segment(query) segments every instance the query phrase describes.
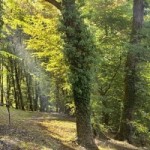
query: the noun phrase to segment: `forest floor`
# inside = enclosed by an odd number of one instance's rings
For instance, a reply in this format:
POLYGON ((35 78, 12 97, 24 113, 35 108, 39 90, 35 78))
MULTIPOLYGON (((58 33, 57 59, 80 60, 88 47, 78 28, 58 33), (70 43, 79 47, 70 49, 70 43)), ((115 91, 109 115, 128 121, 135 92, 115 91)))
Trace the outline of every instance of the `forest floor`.
MULTIPOLYGON (((75 121, 61 114, 53 113, 49 113, 33 112, 10 109, 11 115, 11 123, 12 124, 8 125, 8 115, 7 111, 5 107, 0 107, 0 150, 83 150, 85 149, 81 147, 76 144, 75 140, 76 136, 75 121)), ((110 140, 96 140, 96 142, 99 146, 100 150, 142 150, 145 148, 139 148, 129 144, 125 142, 120 142, 112 139, 110 140)))

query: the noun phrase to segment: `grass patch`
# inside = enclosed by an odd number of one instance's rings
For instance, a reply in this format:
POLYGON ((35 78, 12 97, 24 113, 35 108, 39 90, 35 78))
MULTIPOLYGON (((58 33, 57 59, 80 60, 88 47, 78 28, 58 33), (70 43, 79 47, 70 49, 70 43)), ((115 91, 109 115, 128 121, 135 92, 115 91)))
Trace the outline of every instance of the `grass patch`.
MULTIPOLYGON (((8 113, 6 107, 0 107, 0 141, 3 141, 8 147, 3 148, 4 144, 0 143, 0 149, 27 150, 85 150, 81 147, 80 147, 74 142, 76 137, 76 125, 72 118, 69 118, 61 114, 53 114, 47 113, 35 112, 16 110, 11 108, 10 110, 11 116, 11 124, 9 127, 8 122, 8 113)), ((96 140, 96 143, 100 146, 100 150, 137 150, 137 148, 123 142, 119 142, 114 140, 108 141, 102 141, 96 140)))
POLYGON ((67 142, 74 141, 76 136, 76 126, 74 122, 67 121, 57 120, 51 120, 49 121, 44 121, 40 123, 42 127, 46 129, 50 136, 52 136, 52 137, 62 141, 63 142, 67 142))

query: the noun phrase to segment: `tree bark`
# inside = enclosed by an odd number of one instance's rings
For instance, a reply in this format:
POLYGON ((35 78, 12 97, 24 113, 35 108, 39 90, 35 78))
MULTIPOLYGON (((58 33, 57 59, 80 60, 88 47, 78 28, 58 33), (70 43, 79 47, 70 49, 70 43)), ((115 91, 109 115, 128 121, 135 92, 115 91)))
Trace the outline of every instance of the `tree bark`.
POLYGON ((6 80, 7 84, 7 95, 6 100, 9 104, 10 107, 11 104, 10 99, 10 95, 11 83, 10 76, 10 72, 7 70, 8 73, 7 74, 6 80))
POLYGON ((34 111, 37 111, 38 110, 38 106, 39 94, 40 91, 39 86, 37 81, 35 81, 35 85, 34 90, 35 94, 33 102, 34 103, 33 107, 34 105, 34 111))
POLYGON ((22 110, 25 110, 24 105, 22 93, 21 88, 21 86, 20 83, 21 85, 20 80, 19 74, 20 76, 19 72, 19 68, 16 68, 20 66, 17 66, 17 64, 15 60, 14 62, 14 67, 15 75, 16 85, 18 93, 18 97, 20 102, 20 105, 19 105, 22 110))
POLYGON ((61 10, 61 3, 56 1, 57 0, 44 0, 50 3, 56 7, 57 9, 61 10))
POLYGON ((33 110, 33 101, 31 88, 32 84, 32 79, 30 74, 28 73, 26 73, 26 79, 27 93, 27 97, 29 104, 29 108, 32 112, 33 110))
POLYGON ((14 60, 11 58, 9 58, 10 63, 9 61, 10 65, 11 71, 11 76, 13 91, 14 100, 15 104, 15 108, 18 109, 19 107, 17 95, 16 85, 14 73, 15 69, 14 71, 14 60))
POLYGON ((58 84, 58 81, 56 81, 55 84, 55 96, 56 108, 56 112, 59 112, 60 106, 60 92, 58 84))
POLYGON ((3 106, 4 100, 4 90, 3 85, 4 87, 3 82, 3 58, 1 58, 0 71, 1 71, 0 80, 0 84, 1 90, 0 88, 1 96, 1 103, 3 106))
POLYGON ((91 79, 90 72, 91 68, 90 67, 92 62, 88 62, 93 60, 91 60, 91 56, 92 57, 90 52, 92 51, 91 45, 94 43, 90 42, 89 43, 90 37, 90 35, 86 29, 84 22, 80 17, 80 12, 79 12, 75 3, 75 0, 63 0, 62 2, 63 10, 62 8, 63 23, 65 35, 66 35, 65 42, 66 57, 70 67, 72 82, 71 80, 72 85, 72 89, 75 103, 76 111, 76 123, 77 131, 78 143, 86 148, 86 149, 91 150, 96 150, 98 149, 94 141, 93 137, 93 133, 91 125, 90 113, 90 77, 91 79))
MULTIPOLYGON (((64 41, 65 39, 65 55, 69 65, 70 66, 71 76, 72 89, 76 108, 76 123, 77 131, 78 143, 83 146, 88 150, 98 150, 98 148, 95 143, 93 138, 93 134, 91 125, 90 114, 90 91, 91 65, 93 62, 94 58, 90 58, 92 57, 94 44, 92 43, 90 38, 90 34, 78 10, 77 5, 74 0, 62 0, 61 6, 63 6, 59 9, 61 10, 63 20, 62 21, 62 29, 65 34, 64 41)), ((55 6, 54 4, 55 0, 49 0, 49 2, 55 6)))
MULTIPOLYGON (((124 102, 124 106, 123 110, 121 123, 119 132, 117 136, 117 139, 122 140, 126 140, 130 143, 132 143, 133 128, 132 124, 133 118, 134 108, 137 100, 136 97, 136 92, 137 74, 138 56, 138 52, 134 49, 135 50, 130 49, 127 54, 126 62, 125 67, 125 89, 124 102)), ((133 22, 132 27, 131 38, 130 42, 132 46, 136 47, 136 45, 140 44, 141 37, 140 35, 140 31, 142 27, 143 23, 144 11, 144 1, 142 0, 134 0, 133 5, 133 22)))
MULTIPOLYGON (((1 99, 1 104, 3 105, 4 100, 3 99, 3 58, 1 58, 0 61, 0 72, 1 70, 0 79, 0 85, 1 89, 0 87, 0 91, 1 97, 0 95, 1 99)), ((3 23, 2 16, 3 6, 3 2, 4 1, 0 0, 0 40, 2 36, 1 35, 3 34, 1 34, 3 23)))

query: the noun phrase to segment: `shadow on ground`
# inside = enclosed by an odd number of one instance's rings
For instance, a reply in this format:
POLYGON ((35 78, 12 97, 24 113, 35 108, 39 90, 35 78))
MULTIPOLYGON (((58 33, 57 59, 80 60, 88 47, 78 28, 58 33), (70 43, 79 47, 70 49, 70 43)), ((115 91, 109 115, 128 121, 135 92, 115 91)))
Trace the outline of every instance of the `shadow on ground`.
MULTIPOLYGON (((6 125, 0 125, 0 150, 43 150, 41 149, 48 150, 82 150, 76 144, 71 141, 65 141, 67 142, 54 137, 60 135, 57 131, 49 130, 49 127, 51 128, 51 121, 56 121, 71 122, 75 122, 75 118, 70 118, 66 116, 58 114, 48 114, 48 113, 44 115, 39 113, 38 115, 32 116, 33 117, 26 120, 16 122, 10 126, 6 125), (50 123, 48 128, 41 123, 47 121, 46 122, 50 123)), ((140 147, 140 149, 124 142, 120 142, 113 140, 107 140, 103 141, 97 140, 97 144, 103 149, 109 150, 113 149, 114 150, 142 150, 140 147)))
MULTIPOLYGON (((38 125, 38 123, 42 120, 34 117, 33 122, 31 118, 31 120, 24 122, 20 122, 19 124, 15 124, 10 126, 6 125, 0 125, 0 150, 39 150, 43 149, 40 147, 44 146, 47 150, 74 150, 74 148, 68 146, 61 142, 63 141, 56 139, 48 134, 47 133, 44 128, 38 125), (20 145, 24 145, 25 146, 20 146, 20 145), (30 146, 31 143, 31 148, 30 146), (35 148, 34 146, 35 144, 35 148), (26 146, 27 145, 29 146, 26 146)), ((51 119, 53 119, 59 117, 56 115, 53 116, 55 117, 51 119)), ((64 118, 59 118, 62 119, 64 118)))

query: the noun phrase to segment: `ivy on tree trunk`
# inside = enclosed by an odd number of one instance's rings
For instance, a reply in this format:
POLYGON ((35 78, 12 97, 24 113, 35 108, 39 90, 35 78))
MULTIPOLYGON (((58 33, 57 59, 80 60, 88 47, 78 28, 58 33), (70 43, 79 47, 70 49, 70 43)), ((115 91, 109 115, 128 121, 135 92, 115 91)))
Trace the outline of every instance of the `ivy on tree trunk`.
MULTIPOLYGON (((93 57, 94 49, 94 44, 90 36, 90 34, 82 18, 80 13, 79 8, 75 2, 75 0, 62 0, 61 6, 62 20, 62 25, 61 30, 62 30, 64 34, 63 38, 65 42, 64 47, 64 53, 69 66, 71 74, 70 79, 72 86, 72 88, 74 99, 76 110, 76 123, 77 131, 78 143, 83 146, 87 148, 85 149, 92 150, 96 150, 98 149, 95 143, 93 138, 93 134, 90 119, 90 94, 91 86, 90 88, 91 72, 92 64, 94 60, 94 55, 93 57)), ((49 2, 54 5, 55 5, 57 9, 60 3, 57 3, 57 1, 53 2, 53 4, 51 0, 46 0, 49 2)))

